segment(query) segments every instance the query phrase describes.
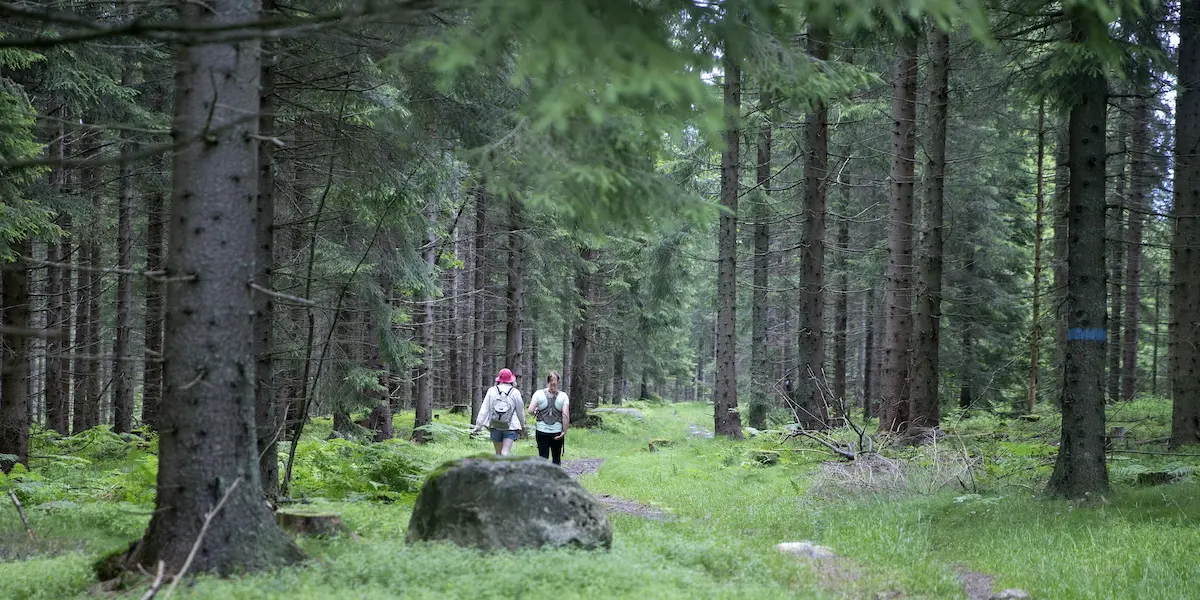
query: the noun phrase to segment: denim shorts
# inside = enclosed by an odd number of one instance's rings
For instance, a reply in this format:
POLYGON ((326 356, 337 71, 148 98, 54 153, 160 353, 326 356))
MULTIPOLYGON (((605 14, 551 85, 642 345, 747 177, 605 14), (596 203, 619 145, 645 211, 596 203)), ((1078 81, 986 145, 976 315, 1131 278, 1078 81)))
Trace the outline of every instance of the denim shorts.
POLYGON ((505 439, 514 441, 518 439, 518 432, 515 430, 506 430, 490 429, 490 440, 497 443, 505 439))

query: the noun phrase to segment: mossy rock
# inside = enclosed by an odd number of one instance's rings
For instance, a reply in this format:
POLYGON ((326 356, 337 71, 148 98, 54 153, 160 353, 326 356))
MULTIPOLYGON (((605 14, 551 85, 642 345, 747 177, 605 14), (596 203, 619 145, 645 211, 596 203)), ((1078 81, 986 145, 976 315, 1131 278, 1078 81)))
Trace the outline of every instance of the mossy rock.
POLYGON ((674 445, 674 441, 667 439, 653 439, 649 441, 648 448, 649 452, 657 452, 660 448, 668 447, 674 445))
POLYGON ((551 547, 575 547, 585 549, 607 549, 611 547, 612 531, 603 505, 559 467, 541 458, 480 456, 446 463, 430 474, 418 496, 408 528, 407 538, 409 542, 445 540, 463 546, 488 550, 551 547))

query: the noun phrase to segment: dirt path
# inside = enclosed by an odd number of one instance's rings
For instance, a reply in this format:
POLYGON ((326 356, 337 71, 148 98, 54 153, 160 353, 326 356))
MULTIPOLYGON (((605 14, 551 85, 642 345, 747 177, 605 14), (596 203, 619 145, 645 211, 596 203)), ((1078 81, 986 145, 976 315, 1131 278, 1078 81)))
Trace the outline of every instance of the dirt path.
MULTIPOLYGON (((601 501, 610 511, 633 515, 653 520, 668 520, 672 517, 663 511, 644 504, 611 496, 606 494, 596 494, 597 499, 601 501)), ((577 478, 583 475, 595 473, 606 460, 602 458, 582 458, 574 460, 565 461, 562 466, 572 478, 577 478)))
POLYGON ((970 570, 961 565, 955 565, 954 569, 963 583, 967 597, 971 600, 987 600, 993 596, 992 588, 994 584, 993 579, 990 575, 970 570))

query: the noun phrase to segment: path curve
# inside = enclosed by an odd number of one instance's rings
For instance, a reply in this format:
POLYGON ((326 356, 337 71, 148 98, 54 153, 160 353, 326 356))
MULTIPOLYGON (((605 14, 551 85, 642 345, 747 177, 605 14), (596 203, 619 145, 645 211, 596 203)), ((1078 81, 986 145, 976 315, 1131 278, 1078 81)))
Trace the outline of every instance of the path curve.
MULTIPOLYGON (((644 504, 604 494, 595 494, 598 500, 604 504, 610 511, 633 515, 653 520, 665 521, 671 518, 666 512, 644 504)), ((563 469, 573 478, 578 478, 583 475, 596 473, 604 462, 605 458, 581 458, 565 461, 562 465, 563 469)))

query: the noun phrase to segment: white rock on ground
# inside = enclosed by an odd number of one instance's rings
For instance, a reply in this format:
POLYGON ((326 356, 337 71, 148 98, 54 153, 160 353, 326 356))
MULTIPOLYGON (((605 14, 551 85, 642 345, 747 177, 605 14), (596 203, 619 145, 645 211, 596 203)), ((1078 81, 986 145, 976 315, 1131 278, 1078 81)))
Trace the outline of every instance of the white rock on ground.
POLYGON ((788 554, 814 559, 824 559, 833 558, 837 556, 830 548, 818 545, 808 541, 801 541, 799 542, 785 542, 781 543, 776 546, 779 551, 788 554))
POLYGON ((988 600, 1029 600, 1031 597, 1029 593, 1024 590, 1015 588, 1008 588, 991 596, 988 600))

